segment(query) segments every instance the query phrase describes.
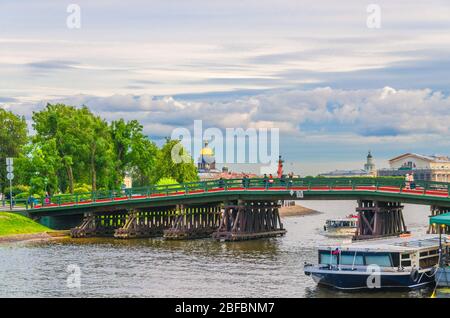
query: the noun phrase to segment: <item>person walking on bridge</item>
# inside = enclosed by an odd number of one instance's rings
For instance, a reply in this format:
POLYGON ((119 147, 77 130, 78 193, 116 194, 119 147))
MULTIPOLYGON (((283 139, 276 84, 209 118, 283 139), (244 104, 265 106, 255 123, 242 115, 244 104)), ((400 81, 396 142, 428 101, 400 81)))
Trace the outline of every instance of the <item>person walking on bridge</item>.
POLYGON ((412 172, 409 177, 409 181, 410 189, 415 189, 416 187, 414 179, 414 175, 412 172))
POLYGON ((405 178, 405 189, 410 189, 410 177, 409 173, 406 173, 405 178))
POLYGON ((264 188, 267 189, 268 187, 268 179, 267 174, 264 174, 263 180, 264 188))
POLYGON ((221 177, 218 182, 219 189, 220 188, 224 189, 223 188, 225 187, 225 183, 222 177, 221 177))
POLYGON ((244 176, 242 180, 242 184, 244 188, 249 188, 250 180, 248 176, 249 175, 244 175, 244 176))

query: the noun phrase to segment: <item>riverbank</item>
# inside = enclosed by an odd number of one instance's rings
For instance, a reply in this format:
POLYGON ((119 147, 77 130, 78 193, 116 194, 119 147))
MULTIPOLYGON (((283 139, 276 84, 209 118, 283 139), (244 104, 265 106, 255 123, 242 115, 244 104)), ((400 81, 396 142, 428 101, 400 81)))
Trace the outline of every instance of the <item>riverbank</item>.
POLYGON ((0 237, 13 235, 24 234, 31 234, 52 231, 52 230, 36 222, 31 219, 21 215, 14 213, 4 212, 0 212, 0 237))
POLYGON ((283 206, 279 209, 280 217, 299 216, 315 214, 320 214, 321 212, 308 208, 299 205, 296 205, 292 206, 283 206))
POLYGON ((0 212, 0 243, 6 243, 26 241, 38 241, 55 239, 67 236, 67 231, 55 231, 32 220, 24 216, 18 214, 6 212, 0 212))

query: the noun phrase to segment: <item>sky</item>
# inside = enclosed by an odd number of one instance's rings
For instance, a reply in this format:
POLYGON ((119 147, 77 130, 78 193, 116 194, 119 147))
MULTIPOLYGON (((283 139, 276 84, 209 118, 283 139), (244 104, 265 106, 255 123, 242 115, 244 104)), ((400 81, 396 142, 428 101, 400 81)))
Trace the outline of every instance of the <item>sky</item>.
POLYGON ((301 174, 315 174, 336 169, 361 169, 367 153, 371 149, 378 167, 388 167, 387 160, 404 152, 416 152, 426 154, 449 154, 450 90, 450 1, 318 1, 258 0, 240 1, 166 0, 92 1, 70 0, 0 0, 0 106, 26 117, 30 125, 32 112, 40 110, 49 102, 63 102, 74 106, 86 105, 106 119, 137 119, 143 124, 145 133, 158 143, 179 127, 192 128, 195 120, 202 120, 205 127, 228 128, 271 127, 280 128, 280 153, 286 161, 286 165, 301 174), (67 20, 74 12, 66 10, 70 4, 76 4, 80 10, 80 28, 68 28, 67 20), (380 10, 379 28, 369 27, 367 21, 374 12, 368 9, 368 4, 376 4, 380 10))

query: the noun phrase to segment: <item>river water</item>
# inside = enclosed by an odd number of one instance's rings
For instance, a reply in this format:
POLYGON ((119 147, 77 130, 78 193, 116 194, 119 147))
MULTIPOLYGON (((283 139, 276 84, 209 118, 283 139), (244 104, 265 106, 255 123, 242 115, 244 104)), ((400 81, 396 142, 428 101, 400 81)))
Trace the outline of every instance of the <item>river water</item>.
MULTIPOLYGON (((161 239, 120 240, 108 239, 70 239, 41 243, 18 243, 0 246, 0 297, 221 297, 430 297, 430 289, 408 292, 350 292, 341 292, 318 286, 307 276, 303 275, 303 262, 316 262, 316 245, 333 240, 320 235, 326 218, 341 217, 354 212, 355 201, 301 201, 302 205, 323 212, 318 214, 282 218, 288 233, 284 237, 251 241, 226 243, 215 242, 208 239, 188 241, 165 241, 161 239), (81 274, 78 287, 71 278, 68 266, 78 266, 81 274)), ((425 233, 429 211, 427 206, 405 205, 404 214, 407 225, 413 232, 425 233)))

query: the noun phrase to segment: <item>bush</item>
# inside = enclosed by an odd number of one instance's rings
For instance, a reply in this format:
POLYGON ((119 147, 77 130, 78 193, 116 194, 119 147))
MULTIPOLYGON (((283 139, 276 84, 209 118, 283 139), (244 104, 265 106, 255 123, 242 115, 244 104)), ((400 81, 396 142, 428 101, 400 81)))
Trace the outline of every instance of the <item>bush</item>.
MULTIPOLYGON (((30 187, 25 185, 16 185, 12 187, 13 198, 22 193, 29 193, 30 189, 30 187)), ((5 188, 4 192, 9 198, 10 188, 10 187, 9 186, 5 188)))
POLYGON ((81 183, 78 183, 74 185, 74 194, 84 194, 92 191, 92 187, 89 185, 81 183))
POLYGON ((159 186, 159 190, 161 190, 166 191, 163 189, 166 189, 165 186, 167 186, 167 190, 170 192, 168 193, 173 193, 178 191, 180 190, 180 186, 178 182, 174 179, 169 177, 163 177, 157 182, 157 186, 159 186))
POLYGON ((21 193, 20 193, 16 195, 15 194, 15 199, 18 200, 24 199, 28 199, 29 195, 29 193, 27 192, 23 192, 21 193))
POLYGON ((174 179, 169 177, 164 177, 160 179, 157 183, 157 185, 161 186, 166 185, 176 185, 180 184, 174 179))

